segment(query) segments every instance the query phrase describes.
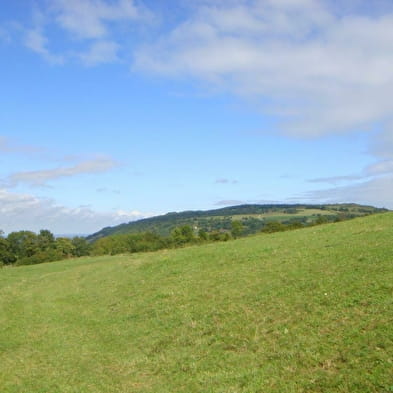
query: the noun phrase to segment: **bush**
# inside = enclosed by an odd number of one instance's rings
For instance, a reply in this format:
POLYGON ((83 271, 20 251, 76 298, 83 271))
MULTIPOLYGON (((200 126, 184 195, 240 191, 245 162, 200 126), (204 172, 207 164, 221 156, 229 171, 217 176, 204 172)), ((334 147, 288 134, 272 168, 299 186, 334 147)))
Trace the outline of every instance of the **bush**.
POLYGON ((232 238, 230 234, 228 232, 224 232, 214 231, 210 233, 209 234, 209 239, 213 241, 227 241, 231 239, 232 238))
POLYGON ((288 229, 285 225, 279 222, 273 221, 267 223, 262 230, 262 232, 266 233, 270 233, 284 231, 288 229))

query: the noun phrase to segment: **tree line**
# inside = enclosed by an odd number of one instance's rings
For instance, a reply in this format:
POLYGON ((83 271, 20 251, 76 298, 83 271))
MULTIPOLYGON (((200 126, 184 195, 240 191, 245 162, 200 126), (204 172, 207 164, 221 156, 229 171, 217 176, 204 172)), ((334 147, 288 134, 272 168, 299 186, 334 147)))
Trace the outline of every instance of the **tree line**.
POLYGON ((70 238, 60 237, 56 238, 49 230, 42 230, 37 234, 31 231, 23 231, 12 232, 6 237, 0 232, 0 265, 23 265, 36 264, 44 262, 50 262, 75 257, 85 256, 90 254, 91 246, 84 237, 76 237, 70 238))
MULTIPOLYGON (((56 238, 49 230, 42 230, 37 234, 31 231, 25 231, 11 232, 6 238, 0 230, 0 265, 28 265, 61 260, 86 256, 115 255, 117 254, 156 251, 161 249, 178 248, 186 245, 208 243, 206 242, 226 241, 249 235, 247 229, 242 220, 233 220, 230 230, 224 229, 209 232, 189 225, 183 225, 175 228, 168 237, 150 232, 146 232, 126 234, 120 234, 103 237, 90 243, 86 238, 77 236, 72 238, 60 237, 56 238)), ((322 224, 329 222, 328 216, 321 216, 311 224, 306 224, 300 221, 288 223, 273 221, 266 223, 261 232, 270 233, 298 229, 307 226, 322 224)))

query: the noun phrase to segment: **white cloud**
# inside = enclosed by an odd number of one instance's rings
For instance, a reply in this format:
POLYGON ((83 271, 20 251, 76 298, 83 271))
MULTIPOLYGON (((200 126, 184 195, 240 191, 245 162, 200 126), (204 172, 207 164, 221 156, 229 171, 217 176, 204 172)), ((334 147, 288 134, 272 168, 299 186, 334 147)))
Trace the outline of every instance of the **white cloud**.
POLYGON ((171 33, 157 41, 155 45, 145 45, 137 52, 135 68, 172 77, 194 77, 239 95, 256 97, 263 105, 263 110, 280 116, 283 121, 282 128, 291 135, 312 136, 370 128, 373 123, 391 118, 393 111, 393 13, 368 16, 356 13, 339 16, 329 8, 327 1, 309 0, 257 0, 253 2, 241 2, 236 5, 219 4, 200 7, 198 11, 182 24, 174 28, 171 33))
POLYGON ((0 228, 7 233, 20 230, 27 230, 38 231, 41 229, 48 229, 55 233, 67 234, 78 233, 90 234, 106 226, 111 226, 147 217, 152 215, 133 210, 129 211, 120 210, 111 212, 98 212, 88 207, 70 208, 56 204, 54 200, 38 198, 32 195, 26 194, 12 193, 4 189, 0 189, 0 206, 1 224, 0 228))
POLYGON ((88 160, 69 167, 61 167, 52 169, 20 172, 12 174, 6 179, 5 183, 9 186, 14 186, 21 183, 28 184, 34 186, 42 186, 46 185, 48 181, 55 180, 61 178, 74 176, 82 174, 93 174, 106 172, 118 166, 117 162, 109 158, 95 158, 97 159, 88 160))
POLYGON ((91 45, 90 49, 85 53, 80 55, 82 62, 87 66, 94 66, 103 63, 112 63, 120 60, 117 53, 120 47, 117 43, 110 41, 97 41, 91 45))
POLYGON ((120 0, 113 2, 108 2, 101 0, 56 0, 52 2, 52 8, 55 13, 55 18, 58 24, 64 29, 75 35, 76 37, 84 39, 100 39, 109 35, 109 31, 108 22, 132 21, 143 17, 144 12, 134 4, 134 0, 120 0))

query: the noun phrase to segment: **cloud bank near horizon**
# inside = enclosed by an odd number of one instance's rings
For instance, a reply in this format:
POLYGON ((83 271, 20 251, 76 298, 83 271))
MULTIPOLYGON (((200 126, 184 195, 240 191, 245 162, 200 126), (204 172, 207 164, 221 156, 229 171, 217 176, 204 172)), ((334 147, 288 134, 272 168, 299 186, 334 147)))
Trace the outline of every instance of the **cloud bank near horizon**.
POLYGON ((103 212, 96 211, 88 206, 83 206, 75 208, 71 208, 60 205, 51 199, 37 197, 30 194, 24 194, 12 192, 0 188, 0 201, 1 229, 7 233, 15 230, 15 222, 17 222, 20 229, 33 231, 37 232, 41 229, 48 229, 57 234, 90 234, 108 226, 112 226, 131 221, 151 216, 151 213, 145 213, 134 210, 128 211, 122 210, 118 210, 103 212))

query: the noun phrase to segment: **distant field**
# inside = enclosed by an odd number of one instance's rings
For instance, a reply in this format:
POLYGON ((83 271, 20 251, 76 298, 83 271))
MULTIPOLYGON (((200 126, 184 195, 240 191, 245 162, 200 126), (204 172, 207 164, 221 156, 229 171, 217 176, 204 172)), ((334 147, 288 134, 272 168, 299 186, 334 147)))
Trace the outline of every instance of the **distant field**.
POLYGON ((267 235, 258 235, 228 242, 127 256, 90 258, 0 270, 0 393, 176 393, 336 393, 393 393, 393 213, 385 213, 338 223, 267 235))
MULTIPOLYGON (((296 209, 299 210, 295 213, 287 213, 283 214, 282 212, 270 212, 262 214, 239 214, 231 216, 231 218, 236 219, 241 219, 249 217, 252 217, 260 219, 267 218, 273 218, 279 220, 281 220, 293 217, 308 217, 322 215, 336 215, 338 210, 318 209, 296 209)), ((224 216, 214 216, 211 218, 223 219, 226 217, 224 216)), ((351 213, 359 215, 364 215, 363 213, 355 211, 351 212, 351 213)))
MULTIPOLYGON (((261 219, 265 218, 276 219, 280 220, 295 217, 307 217, 319 215, 330 215, 337 214, 337 211, 324 210, 316 209, 300 209, 295 213, 289 213, 283 214, 282 212, 276 213, 278 212, 272 212, 261 214, 240 214, 231 216, 232 219, 241 219, 251 217, 261 219)), ((211 218, 224 219, 225 217, 223 216, 216 216, 211 218)))

